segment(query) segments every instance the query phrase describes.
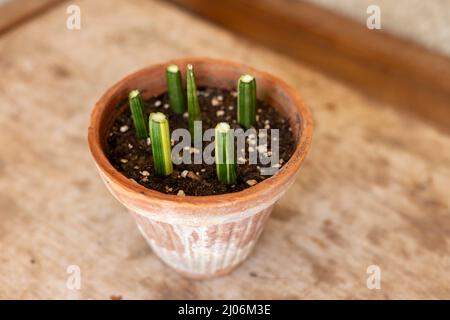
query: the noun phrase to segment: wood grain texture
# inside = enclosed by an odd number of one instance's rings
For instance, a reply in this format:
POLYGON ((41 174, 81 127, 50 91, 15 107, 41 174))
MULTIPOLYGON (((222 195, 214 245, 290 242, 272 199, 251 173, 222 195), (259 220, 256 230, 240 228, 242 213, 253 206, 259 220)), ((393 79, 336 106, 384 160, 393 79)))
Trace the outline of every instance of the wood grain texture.
POLYGON ((450 298, 449 252, 450 214, 450 138, 429 125, 361 95, 357 91, 285 57, 250 43, 161 2, 108 0, 90 1, 75 1, 82 9, 82 31, 70 31, 65 28, 65 6, 60 6, 0 38, 0 125, 2 131, 0 141, 0 298, 84 298, 107 299, 114 297, 149 299, 182 298, 370 298, 450 298), (172 272, 151 252, 128 213, 108 192, 99 177, 88 150, 86 138, 91 107, 107 87, 132 71, 151 64, 182 56, 198 54, 241 61, 283 77, 300 91, 311 108, 315 119, 315 132, 311 152, 294 185, 277 205, 255 250, 247 261, 229 276, 202 282, 187 280, 172 272), (366 268, 373 264, 380 266, 382 273, 381 290, 368 290, 366 268), (67 290, 68 265, 80 265, 82 279, 80 291, 67 290))
POLYGON ((239 34, 308 64, 326 73, 346 81, 360 90, 395 107, 400 106, 440 125, 447 130, 450 126, 450 64, 450 58, 428 50, 410 42, 391 36, 383 30, 370 30, 363 24, 338 15, 333 12, 303 1, 283 0, 267 0, 251 1, 239 0, 219 1, 197 0, 171 0, 171 1, 239 34))
POLYGON ((0 35, 18 26, 23 23, 30 21, 33 17, 37 17, 38 15, 43 13, 51 7, 60 3, 65 0, 15 0, 6 3, 0 7, 0 35))

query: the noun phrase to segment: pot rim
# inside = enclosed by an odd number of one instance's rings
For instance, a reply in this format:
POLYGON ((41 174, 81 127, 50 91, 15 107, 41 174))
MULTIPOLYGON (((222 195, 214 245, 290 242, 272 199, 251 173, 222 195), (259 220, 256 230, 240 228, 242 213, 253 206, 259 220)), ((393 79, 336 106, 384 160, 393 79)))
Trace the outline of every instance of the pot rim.
POLYGON ((313 123, 311 113, 297 92, 283 80, 266 72, 258 70, 241 63, 225 60, 194 56, 170 60, 166 62, 155 64, 131 73, 108 89, 95 104, 91 113, 90 124, 88 130, 88 142, 91 154, 98 167, 106 177, 129 192, 134 193, 144 201, 157 201, 175 203, 188 206, 217 207, 219 203, 236 204, 257 200, 266 195, 268 190, 284 189, 280 187, 289 182, 290 178, 297 173, 309 150, 312 139, 313 123), (300 116, 299 140, 291 157, 281 169, 274 175, 262 181, 255 185, 241 191, 217 195, 197 196, 182 196, 166 194, 143 186, 131 180, 112 166, 105 154, 101 146, 100 123, 103 114, 110 100, 118 89, 135 77, 143 75, 154 69, 163 68, 169 64, 183 64, 187 62, 192 64, 199 63, 217 65, 223 65, 246 69, 250 73, 255 74, 257 78, 261 76, 275 83, 292 99, 294 107, 300 116))

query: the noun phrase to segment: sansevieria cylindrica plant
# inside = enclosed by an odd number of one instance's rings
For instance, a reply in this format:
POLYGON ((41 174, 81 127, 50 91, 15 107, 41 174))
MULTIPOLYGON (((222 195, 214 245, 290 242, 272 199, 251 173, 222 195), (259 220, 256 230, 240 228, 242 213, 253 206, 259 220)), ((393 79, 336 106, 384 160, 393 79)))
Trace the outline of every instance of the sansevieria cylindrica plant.
POLYGON ((194 139, 195 130, 194 129, 194 121, 201 121, 201 114, 198 100, 197 91, 193 69, 193 65, 189 64, 187 66, 187 96, 188 112, 189 130, 191 134, 192 139, 194 139))
MULTIPOLYGON (((144 104, 139 90, 132 90, 129 95, 129 99, 134 125, 136 129, 136 135, 140 138, 150 137, 154 163, 155 174, 159 176, 167 176, 173 172, 173 166, 171 158, 171 145, 168 118, 162 112, 150 113, 148 125, 144 119, 144 104)), ((215 128, 215 151, 217 178, 223 184, 235 184, 237 179, 237 166, 235 158, 234 133, 229 124, 221 121, 215 128)), ((239 78, 238 83, 237 119, 239 124, 246 129, 251 128, 256 120, 256 81, 252 75, 244 74, 239 78)), ((182 87, 181 73, 177 65, 171 64, 166 67, 166 76, 169 99, 172 111, 179 114, 185 111, 185 99, 182 87)), ((198 98, 193 66, 188 63, 186 78, 188 121, 189 130, 193 140, 195 133, 195 121, 201 121, 201 113, 198 98)))
POLYGON ((129 103, 136 134, 137 138, 144 138, 148 137, 147 128, 147 123, 144 118, 144 106, 142 97, 139 90, 134 90, 129 93, 129 103))
POLYGON ((222 122, 216 126, 215 131, 215 150, 216 168, 218 180, 222 183, 227 184, 235 184, 237 176, 236 169, 236 165, 234 151, 234 135, 228 123, 222 122))
POLYGON ((256 120, 256 82, 254 77, 248 74, 246 74, 241 76, 238 82, 238 108, 237 117, 238 123, 242 126, 247 129, 253 126, 256 120))
POLYGON ((173 166, 171 158, 171 145, 168 120, 165 115, 160 112, 155 113, 151 113, 149 119, 149 129, 152 149, 154 165, 156 175, 161 176, 165 176, 170 175, 173 171, 173 166))
POLYGON ((185 98, 183 92, 183 88, 182 84, 181 73, 177 65, 171 64, 166 69, 166 79, 169 99, 170 105, 173 111, 178 114, 182 114, 185 110, 185 98))

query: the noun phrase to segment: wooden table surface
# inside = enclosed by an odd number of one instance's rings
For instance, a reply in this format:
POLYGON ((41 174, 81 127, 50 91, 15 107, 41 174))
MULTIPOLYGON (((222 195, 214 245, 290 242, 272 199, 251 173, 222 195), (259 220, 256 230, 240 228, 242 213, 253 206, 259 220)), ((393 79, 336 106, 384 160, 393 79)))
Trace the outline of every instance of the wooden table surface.
POLYGON ((146 0, 126 1, 72 1, 81 7, 82 29, 77 31, 66 30, 66 3, 57 6, 36 19, 2 35, 0 39, 0 147, 0 298, 105 299, 115 296, 126 299, 207 298, 301 298, 450 298, 450 137, 429 124, 371 100, 336 81, 206 23, 168 4, 146 0), (88 150, 86 139, 90 109, 105 89, 130 72, 151 64, 186 55, 201 55, 241 61, 283 77, 301 93, 313 112, 315 127, 312 150, 294 185, 278 203, 255 250, 247 261, 229 276, 205 281, 194 281, 183 278, 169 269, 152 253, 127 212, 108 192, 101 182, 88 150), (369 290, 366 285, 367 267, 375 264, 381 268, 381 290, 369 290), (81 271, 81 289, 72 291, 66 285, 69 265, 78 265, 81 271))

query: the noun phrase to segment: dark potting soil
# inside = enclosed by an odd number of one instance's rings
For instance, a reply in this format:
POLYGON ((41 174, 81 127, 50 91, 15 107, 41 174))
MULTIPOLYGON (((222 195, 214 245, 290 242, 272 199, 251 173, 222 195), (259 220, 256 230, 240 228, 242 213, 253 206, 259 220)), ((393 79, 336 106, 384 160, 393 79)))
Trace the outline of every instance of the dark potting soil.
MULTIPOLYGON (((154 171, 151 146, 146 139, 138 139, 136 136, 128 102, 123 102, 128 106, 115 120, 108 133, 106 154, 112 165, 125 176, 148 188, 169 194, 204 196, 221 194, 240 191, 271 177, 260 173, 259 164, 238 164, 238 176, 236 184, 232 185, 221 184, 217 179, 215 164, 187 164, 173 165, 173 173, 165 177, 156 176, 154 171)), ((220 122, 228 122, 232 128, 241 128, 237 123, 237 103, 236 92, 214 88, 198 88, 198 95, 202 116, 202 122, 203 132, 210 128, 214 128, 220 122)), ((270 129, 279 129, 279 163, 274 166, 281 168, 288 161, 292 154, 296 143, 291 131, 289 121, 264 101, 257 100, 257 119, 254 127, 258 133, 258 129, 267 129, 267 150, 270 150, 271 135, 270 129)), ((168 118, 171 132, 178 128, 188 128, 187 113, 180 115, 173 112, 170 107, 167 93, 145 100, 145 112, 147 116, 152 112, 163 112, 168 118)), ((204 149, 212 141, 203 142, 204 149)), ((248 141, 245 150, 249 150, 248 141)))

